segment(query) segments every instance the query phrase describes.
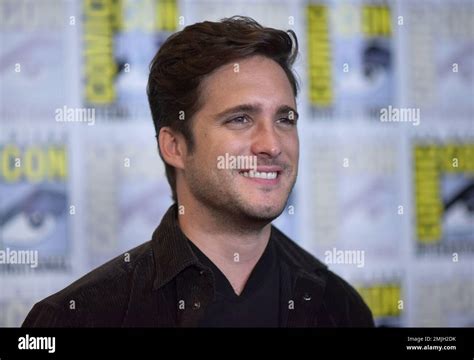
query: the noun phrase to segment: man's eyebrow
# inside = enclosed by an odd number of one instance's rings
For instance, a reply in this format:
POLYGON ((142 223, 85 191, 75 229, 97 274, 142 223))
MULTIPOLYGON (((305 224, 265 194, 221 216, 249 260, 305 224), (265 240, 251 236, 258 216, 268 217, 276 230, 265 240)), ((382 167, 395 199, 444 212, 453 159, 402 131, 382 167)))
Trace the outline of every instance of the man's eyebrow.
MULTIPOLYGON (((261 112, 262 110, 261 106, 252 104, 242 104, 224 110, 224 111, 220 112, 214 116, 216 119, 224 117, 228 115, 233 114, 240 112, 257 113, 261 112)), ((282 105, 277 109, 276 114, 286 114, 292 112, 295 119, 298 119, 299 115, 297 111, 290 106, 286 105, 282 105)))
POLYGON ((277 111, 277 114, 287 114, 291 112, 292 112, 295 120, 298 120, 299 116, 298 112, 290 106, 284 105, 283 105, 279 107, 277 111))
POLYGON ((215 118, 221 118, 226 116, 232 114, 240 112, 256 113, 261 112, 261 108, 259 105, 249 104, 242 104, 224 110, 215 115, 215 118))

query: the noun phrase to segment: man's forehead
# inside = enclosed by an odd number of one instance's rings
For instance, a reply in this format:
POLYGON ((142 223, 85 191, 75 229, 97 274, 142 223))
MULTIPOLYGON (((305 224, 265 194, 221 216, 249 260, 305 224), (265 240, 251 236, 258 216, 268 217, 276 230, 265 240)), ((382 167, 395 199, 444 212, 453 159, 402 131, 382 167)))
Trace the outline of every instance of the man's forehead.
POLYGON ((249 68, 254 66, 263 65, 268 66, 268 64, 273 63, 277 66, 279 66, 277 62, 270 58, 266 56, 256 54, 258 55, 254 55, 247 57, 238 59, 238 58, 234 59, 223 65, 215 69, 212 74, 222 72, 236 74, 240 74, 242 69, 249 68))
POLYGON ((234 71, 234 63, 225 65, 203 79, 200 87, 203 105, 208 104, 215 108, 226 108, 246 104, 256 104, 260 107, 269 107, 271 102, 273 107, 277 107, 284 105, 296 108, 296 100, 290 82, 282 68, 276 62, 274 64, 276 68, 269 70, 267 64, 262 68, 258 70, 238 69, 238 71, 234 71))

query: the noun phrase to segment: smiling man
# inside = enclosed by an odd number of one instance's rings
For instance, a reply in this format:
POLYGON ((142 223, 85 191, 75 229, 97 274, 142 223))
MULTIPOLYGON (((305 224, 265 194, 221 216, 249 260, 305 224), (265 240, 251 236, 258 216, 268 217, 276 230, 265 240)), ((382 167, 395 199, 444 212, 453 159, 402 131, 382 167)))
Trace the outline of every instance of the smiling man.
POLYGON ((299 154, 296 101, 298 86, 291 68, 298 50, 295 34, 261 26, 249 17, 235 17, 219 22, 205 22, 192 25, 173 35, 163 44, 151 64, 148 88, 148 98, 157 135, 159 153, 164 162, 174 201, 150 241, 128 252, 129 258, 119 257, 93 271, 63 290, 36 304, 24 322, 24 326, 157 326, 226 327, 311 327, 374 326, 371 312, 354 289, 311 255, 299 247, 270 223, 282 213, 297 178, 299 154), (240 166, 219 166, 219 159, 231 157, 250 161, 239 161, 240 166))

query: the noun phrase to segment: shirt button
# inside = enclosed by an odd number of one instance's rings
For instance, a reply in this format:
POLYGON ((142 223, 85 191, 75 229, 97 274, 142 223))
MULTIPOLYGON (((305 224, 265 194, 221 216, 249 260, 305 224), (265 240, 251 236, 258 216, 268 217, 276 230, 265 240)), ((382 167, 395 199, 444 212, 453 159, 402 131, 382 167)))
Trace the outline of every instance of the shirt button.
POLYGON ((310 294, 306 293, 303 295, 303 300, 308 301, 310 301, 312 299, 310 294))
POLYGON ((205 274, 205 271, 204 270, 200 270, 199 272, 199 276, 200 274, 201 276, 205 274))
POLYGON ((200 309, 200 303, 201 302, 197 301, 193 303, 193 309, 196 310, 200 309))

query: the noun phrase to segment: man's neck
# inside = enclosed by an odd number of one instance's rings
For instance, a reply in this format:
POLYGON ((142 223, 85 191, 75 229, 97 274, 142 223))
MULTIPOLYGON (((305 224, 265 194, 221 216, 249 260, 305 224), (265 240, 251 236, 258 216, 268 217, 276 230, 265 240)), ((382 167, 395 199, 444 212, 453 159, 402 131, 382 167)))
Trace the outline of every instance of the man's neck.
POLYGON ((191 241, 219 268, 229 281, 237 294, 241 293, 254 267, 263 253, 269 241, 271 229, 271 224, 267 224, 260 228, 252 227, 251 230, 243 224, 232 222, 227 218, 221 214, 216 214, 211 210, 204 207, 195 207, 190 203, 186 204, 182 213, 178 212, 178 220, 180 228, 186 236, 191 241))

